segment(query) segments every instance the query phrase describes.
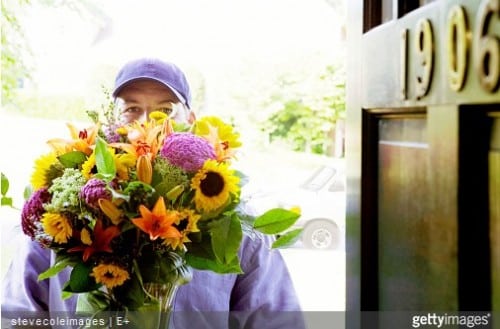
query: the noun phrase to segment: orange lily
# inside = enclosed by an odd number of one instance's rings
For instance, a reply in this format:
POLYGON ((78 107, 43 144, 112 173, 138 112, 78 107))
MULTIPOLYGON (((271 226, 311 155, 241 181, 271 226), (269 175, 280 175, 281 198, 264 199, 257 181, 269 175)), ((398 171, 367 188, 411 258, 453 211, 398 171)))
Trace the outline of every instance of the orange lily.
POLYGON ((154 121, 148 121, 144 123, 135 122, 127 126, 128 133, 127 135, 130 143, 114 143, 110 146, 121 148, 126 152, 133 155, 137 158, 142 155, 147 155, 150 159, 152 161, 158 152, 163 143, 165 136, 163 125, 158 124, 154 121))
POLYGON ((58 138, 50 140, 46 142, 55 150, 57 154, 63 154, 74 150, 82 152, 89 156, 92 153, 95 142, 100 126, 99 124, 82 130, 78 130, 73 124, 67 123, 67 127, 70 129, 71 140, 62 139, 58 138))
POLYGON ((151 211, 143 205, 138 208, 142 217, 135 218, 131 220, 138 228, 149 235, 151 240, 155 240, 159 237, 164 238, 178 238, 182 237, 181 233, 172 225, 180 219, 180 214, 176 211, 167 211, 163 197, 160 197, 151 211))
POLYGON ((93 239, 91 245, 83 245, 71 248, 67 252, 72 252, 83 251, 83 262, 87 261, 89 257, 93 254, 97 252, 105 252, 112 253, 113 251, 110 246, 110 241, 120 234, 120 229, 116 226, 112 225, 103 230, 103 225, 101 220, 97 220, 93 232, 93 239))

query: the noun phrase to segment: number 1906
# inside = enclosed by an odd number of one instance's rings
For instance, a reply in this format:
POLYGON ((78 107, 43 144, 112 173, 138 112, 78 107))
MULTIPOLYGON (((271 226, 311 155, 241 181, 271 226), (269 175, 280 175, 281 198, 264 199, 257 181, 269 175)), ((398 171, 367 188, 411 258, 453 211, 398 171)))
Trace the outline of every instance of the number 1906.
MULTIPOLYGON (((451 7, 448 13, 446 25, 446 35, 448 84, 451 89, 458 92, 464 88, 469 64, 471 47, 475 54, 474 69, 481 88, 490 93, 496 92, 500 84, 500 41, 499 36, 490 33, 493 17, 500 18, 500 0, 483 0, 478 8, 477 17, 473 35, 470 29, 466 10, 461 5, 455 5, 451 7)), ((408 99, 408 64, 410 60, 415 61, 414 93, 416 98, 420 99, 427 95, 431 87, 433 77, 435 56, 435 44, 432 24, 429 19, 421 19, 417 23, 414 39, 413 52, 409 54, 409 29, 404 29, 401 34, 401 95, 402 99, 408 99)))

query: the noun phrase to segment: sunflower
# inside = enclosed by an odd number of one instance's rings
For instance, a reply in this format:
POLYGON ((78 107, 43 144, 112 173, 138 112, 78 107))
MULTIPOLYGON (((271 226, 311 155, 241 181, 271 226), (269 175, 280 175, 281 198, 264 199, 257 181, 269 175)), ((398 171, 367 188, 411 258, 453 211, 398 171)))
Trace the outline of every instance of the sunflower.
POLYGON ((197 227, 197 223, 201 216, 194 211, 190 209, 184 209, 180 211, 180 220, 174 225, 181 234, 181 237, 165 238, 164 244, 169 245, 174 249, 181 247, 186 243, 192 241, 188 238, 188 234, 195 232, 199 232, 199 228, 197 227))
POLYGON ((241 143, 239 140, 239 134, 233 131, 233 127, 225 123, 218 117, 208 116, 209 117, 204 117, 196 121, 194 128, 194 132, 195 134, 204 138, 213 146, 218 161, 226 161, 235 156, 235 148, 241 147, 241 143))
POLYGON ((82 165, 82 169, 81 172, 84 177, 88 180, 91 178, 94 173, 96 165, 96 161, 95 152, 93 152, 82 165))
POLYGON ((53 238, 56 243, 67 243, 72 234, 72 228, 70 223, 68 219, 63 215, 56 213, 52 213, 48 212, 43 215, 41 220, 43 227, 44 231, 53 238))
POLYGON ((59 163, 56 154, 52 152, 41 156, 37 159, 35 161, 34 171, 31 177, 31 185, 35 191, 43 187, 48 187, 52 180, 57 177, 62 173, 63 168, 59 163))
POLYGON ((129 274, 127 270, 117 265, 111 264, 99 264, 92 269, 92 275, 97 283, 102 283, 109 289, 122 285, 124 282, 130 278, 129 274))
POLYGON ((237 194, 239 191, 238 181, 239 183, 239 177, 234 174, 234 170, 230 169, 227 164, 218 162, 214 160, 207 160, 204 164, 202 169, 195 174, 191 181, 191 186, 195 191, 194 199, 197 211, 205 211, 209 212, 217 210, 228 203, 232 194, 237 194))

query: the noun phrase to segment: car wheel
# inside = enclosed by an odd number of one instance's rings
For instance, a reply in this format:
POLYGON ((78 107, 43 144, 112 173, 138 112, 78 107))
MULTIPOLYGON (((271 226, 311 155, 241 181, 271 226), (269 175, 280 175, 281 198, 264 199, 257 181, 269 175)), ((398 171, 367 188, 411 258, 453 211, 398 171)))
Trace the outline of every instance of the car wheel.
POLYGON ((311 222, 304 228, 303 235, 303 242, 306 247, 314 249, 333 249, 337 247, 339 243, 339 231, 338 227, 334 222, 327 220, 318 220, 311 222))

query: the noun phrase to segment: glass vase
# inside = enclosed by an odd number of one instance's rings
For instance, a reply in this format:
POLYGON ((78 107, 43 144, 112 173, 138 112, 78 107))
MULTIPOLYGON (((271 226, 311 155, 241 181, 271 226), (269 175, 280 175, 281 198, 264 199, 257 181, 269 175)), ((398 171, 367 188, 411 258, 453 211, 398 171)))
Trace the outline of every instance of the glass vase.
POLYGON ((144 288, 150 298, 158 303, 157 308, 157 317, 156 321, 158 329, 167 329, 169 326, 170 318, 173 308, 173 302, 174 302, 176 293, 180 285, 176 282, 171 283, 145 283, 144 288))

